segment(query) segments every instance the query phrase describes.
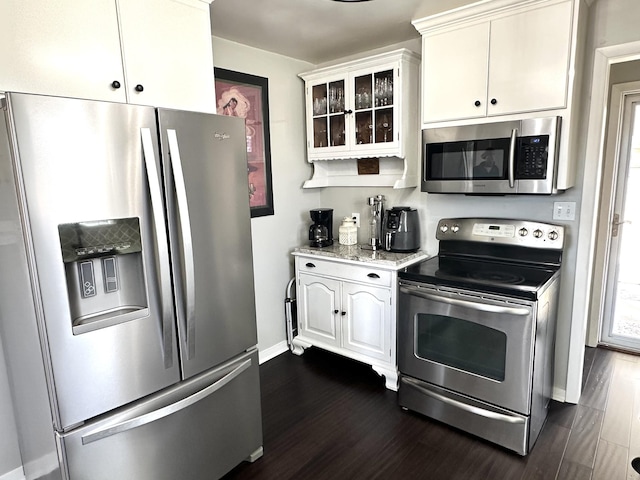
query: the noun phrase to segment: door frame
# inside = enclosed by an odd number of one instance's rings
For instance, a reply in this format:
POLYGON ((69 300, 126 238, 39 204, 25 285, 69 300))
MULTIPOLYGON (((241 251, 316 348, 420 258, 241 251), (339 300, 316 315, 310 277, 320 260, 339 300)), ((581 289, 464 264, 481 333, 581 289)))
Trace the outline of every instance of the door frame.
POLYGON ((591 302, 592 322, 597 321, 597 330, 593 323, 589 337, 597 335, 597 344, 609 344, 609 341, 603 341, 604 333, 603 329, 609 324, 605 321, 606 316, 612 313, 606 310, 613 294, 609 290, 609 276, 617 273, 610 271, 611 255, 619 255, 619 248, 613 244, 610 233, 619 193, 618 189, 624 186, 618 184, 620 168, 629 166, 620 166, 621 154, 629 155, 627 148, 620 142, 624 140, 623 126, 625 118, 629 114, 626 103, 629 97, 638 97, 640 93, 640 81, 635 81, 613 85, 610 101, 610 111, 607 129, 606 151, 603 163, 602 178, 602 191, 598 214, 598 222, 596 252, 596 260, 594 264, 593 296, 591 302))
MULTIPOLYGON (((582 185, 582 197, 580 207, 580 224, 577 234, 578 238, 576 256, 575 282, 572 303, 572 316, 568 342, 569 346, 564 401, 577 404, 582 392, 582 379, 587 329, 589 324, 590 304, 594 274, 593 266, 596 261, 595 250, 596 242, 598 205, 600 198, 601 174, 604 158, 604 145, 611 65, 640 59, 640 40, 596 49, 594 54, 590 104, 587 114, 585 154, 580 158, 591 159, 590 168, 585 168, 582 185)), ((556 393, 561 393, 556 391, 553 398, 561 400, 556 393)))

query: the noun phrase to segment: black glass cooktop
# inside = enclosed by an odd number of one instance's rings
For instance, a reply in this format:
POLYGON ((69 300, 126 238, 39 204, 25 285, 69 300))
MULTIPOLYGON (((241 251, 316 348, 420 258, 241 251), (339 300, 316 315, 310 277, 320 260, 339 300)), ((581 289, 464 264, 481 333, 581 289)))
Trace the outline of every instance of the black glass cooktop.
POLYGON ((463 288, 477 292, 483 292, 508 295, 535 300, 540 292, 559 272, 559 267, 553 266, 522 264, 511 262, 440 256, 436 256, 401 270, 398 274, 400 279, 410 280, 435 285, 463 288))

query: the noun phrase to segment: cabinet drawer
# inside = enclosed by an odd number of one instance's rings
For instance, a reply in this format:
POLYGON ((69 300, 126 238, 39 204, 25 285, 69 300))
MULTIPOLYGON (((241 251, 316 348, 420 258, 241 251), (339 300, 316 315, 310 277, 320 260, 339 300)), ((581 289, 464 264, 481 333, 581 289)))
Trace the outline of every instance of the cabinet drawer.
POLYGON ((299 273, 309 273, 333 277, 348 281, 373 285, 390 287, 392 282, 392 272, 371 267, 367 265, 354 265, 312 258, 298 257, 298 267, 299 273))

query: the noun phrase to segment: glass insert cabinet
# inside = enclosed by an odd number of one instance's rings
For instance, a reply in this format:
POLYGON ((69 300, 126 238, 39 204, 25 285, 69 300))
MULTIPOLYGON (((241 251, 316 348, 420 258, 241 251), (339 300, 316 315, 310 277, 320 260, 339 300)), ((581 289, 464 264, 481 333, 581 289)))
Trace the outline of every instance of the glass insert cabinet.
MULTIPOLYGON (((299 74, 305 83, 307 130, 307 145, 308 161, 312 163, 323 160, 354 160, 350 162, 324 164, 319 170, 314 186, 383 184, 392 186, 407 173, 406 156, 417 151, 419 124, 417 117, 419 91, 418 80, 419 56, 406 48, 299 74), (380 158, 380 178, 357 179, 357 169, 355 160, 360 158, 380 158)), ((410 175, 415 173, 409 169, 410 175)))
POLYGON ((330 81, 312 85, 311 90, 313 117, 313 148, 334 147, 343 147, 350 143, 354 145, 362 145, 378 143, 392 143, 398 139, 394 132, 394 98, 393 93, 395 77, 395 69, 391 69, 378 72, 368 73, 352 77, 351 96, 348 110, 345 104, 345 80, 330 81), (347 118, 353 123, 351 138, 347 138, 346 132, 347 118))

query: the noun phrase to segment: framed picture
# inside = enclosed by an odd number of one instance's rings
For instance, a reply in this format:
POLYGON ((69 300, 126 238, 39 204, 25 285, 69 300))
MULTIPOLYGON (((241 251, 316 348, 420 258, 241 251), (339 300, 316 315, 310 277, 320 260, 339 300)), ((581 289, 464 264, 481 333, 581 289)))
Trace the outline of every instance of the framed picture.
POLYGON ((269 122, 268 95, 268 79, 266 78, 219 68, 215 68, 215 84, 217 108, 217 114, 241 117, 245 119, 248 169, 248 193, 250 201, 251 217, 258 217, 274 214, 272 187, 269 122))

